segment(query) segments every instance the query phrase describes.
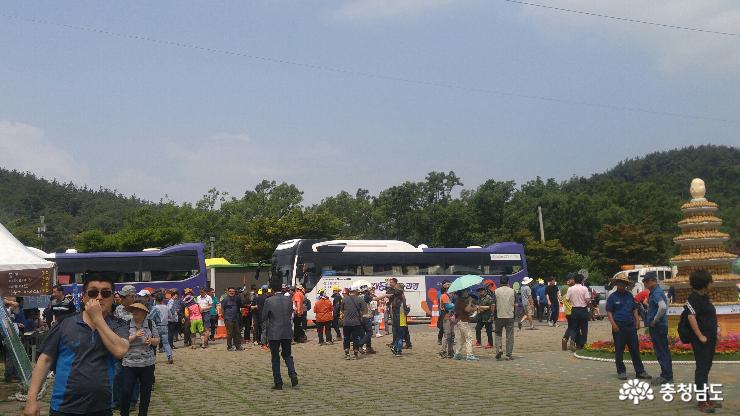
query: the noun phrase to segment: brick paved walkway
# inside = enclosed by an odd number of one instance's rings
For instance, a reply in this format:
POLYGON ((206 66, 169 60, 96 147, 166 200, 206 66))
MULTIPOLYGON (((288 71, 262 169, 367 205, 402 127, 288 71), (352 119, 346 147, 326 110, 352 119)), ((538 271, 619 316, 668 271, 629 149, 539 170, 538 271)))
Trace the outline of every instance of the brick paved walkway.
MULTIPOLYGON (((558 350, 563 329, 540 326, 540 330, 516 332, 515 361, 496 361, 491 350, 476 349, 481 358, 478 363, 437 359, 436 331, 421 325, 412 326, 413 349, 400 358, 393 358, 385 345, 391 337, 374 338, 379 354, 354 361, 344 361, 340 345, 319 347, 312 331, 310 343, 294 346, 294 355, 301 384, 299 388, 272 392, 269 353, 250 345, 244 352, 227 352, 221 340, 207 350, 176 349, 174 365, 164 364, 162 355, 158 355, 157 378, 150 415, 366 415, 387 410, 399 415, 470 414, 528 415, 532 413, 561 414, 572 408, 574 415, 622 415, 645 411, 652 415, 698 415, 693 405, 676 400, 667 404, 656 394, 656 400, 638 406, 617 400, 618 390, 622 383, 616 379, 614 364, 575 359, 571 354, 558 350), (207 374, 201 382, 193 382, 194 376, 207 374)), ((740 414, 740 365, 715 364, 711 374, 711 382, 724 384, 725 407, 718 414, 740 414)), ((675 382, 692 382, 694 365, 675 365, 675 382)), ((589 339, 609 339, 609 329, 605 321, 591 324, 589 339)), ((18 415, 21 408, 17 402, 0 402, 0 414, 18 415)), ((653 376, 660 374, 658 365, 646 365, 653 376)), ((5 385, 0 393, 4 399, 13 390, 5 385)), ((627 365, 631 376, 633 369, 627 365)))

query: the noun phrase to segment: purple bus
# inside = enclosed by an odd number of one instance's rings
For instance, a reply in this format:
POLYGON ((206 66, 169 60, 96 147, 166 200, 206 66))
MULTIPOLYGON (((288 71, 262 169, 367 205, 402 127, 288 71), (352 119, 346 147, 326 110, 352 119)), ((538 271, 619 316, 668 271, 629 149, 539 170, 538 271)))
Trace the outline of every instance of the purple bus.
POLYGON ((195 293, 208 286, 203 243, 186 243, 162 249, 148 249, 138 252, 100 252, 80 253, 72 252, 51 254, 46 258, 57 263, 57 282, 63 284, 66 293, 72 293, 74 283, 81 284, 85 273, 97 273, 113 277, 116 290, 120 290, 124 285, 132 284, 138 289, 176 288, 180 291, 190 287, 195 293))

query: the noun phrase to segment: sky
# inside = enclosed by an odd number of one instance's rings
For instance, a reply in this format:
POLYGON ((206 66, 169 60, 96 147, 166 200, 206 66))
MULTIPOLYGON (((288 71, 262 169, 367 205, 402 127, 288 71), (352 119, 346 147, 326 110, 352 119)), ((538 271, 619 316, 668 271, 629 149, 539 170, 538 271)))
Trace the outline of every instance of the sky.
POLYGON ((0 166, 96 188, 102 186, 155 201, 166 196, 178 202, 195 202, 212 187, 238 197, 264 179, 293 183, 305 192, 305 203, 315 203, 342 190, 368 189, 373 193, 405 181, 420 181, 431 171, 454 171, 470 189, 489 179, 514 180, 520 184, 537 177, 563 179, 603 172, 622 160, 661 150, 708 143, 740 146, 740 33, 740 2, 733 0, 540 0, 538 4, 731 34, 722 35, 576 14, 502 0, 312 0, 68 2, 6 0, 0 6, 0 166))

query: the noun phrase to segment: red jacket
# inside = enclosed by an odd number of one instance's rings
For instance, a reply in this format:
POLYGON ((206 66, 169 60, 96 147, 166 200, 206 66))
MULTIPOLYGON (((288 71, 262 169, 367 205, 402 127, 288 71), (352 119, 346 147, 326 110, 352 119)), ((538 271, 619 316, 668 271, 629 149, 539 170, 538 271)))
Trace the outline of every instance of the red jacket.
POLYGON ((313 309, 316 315, 315 322, 322 323, 329 322, 333 320, 333 307, 332 302, 327 298, 323 297, 316 301, 313 309))

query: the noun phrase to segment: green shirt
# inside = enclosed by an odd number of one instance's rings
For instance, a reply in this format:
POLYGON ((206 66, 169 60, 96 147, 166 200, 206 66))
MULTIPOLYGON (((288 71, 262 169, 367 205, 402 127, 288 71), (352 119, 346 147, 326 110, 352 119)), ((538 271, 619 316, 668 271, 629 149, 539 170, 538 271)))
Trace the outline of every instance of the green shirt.
MULTIPOLYGON (((490 292, 486 291, 483 296, 479 299, 478 306, 489 306, 493 305, 494 301, 492 296, 491 296, 490 292)), ((490 309, 489 310, 478 313, 478 322, 493 322, 493 315, 490 309)))

